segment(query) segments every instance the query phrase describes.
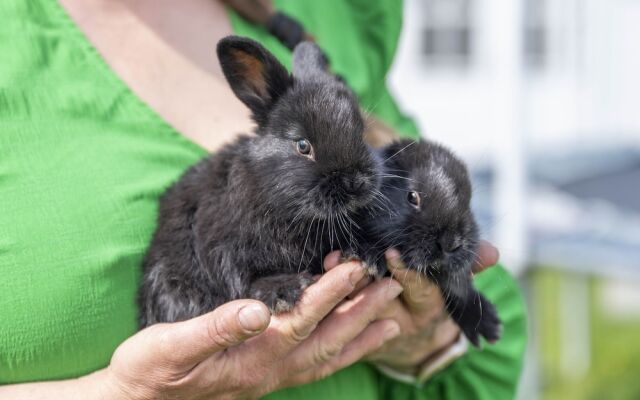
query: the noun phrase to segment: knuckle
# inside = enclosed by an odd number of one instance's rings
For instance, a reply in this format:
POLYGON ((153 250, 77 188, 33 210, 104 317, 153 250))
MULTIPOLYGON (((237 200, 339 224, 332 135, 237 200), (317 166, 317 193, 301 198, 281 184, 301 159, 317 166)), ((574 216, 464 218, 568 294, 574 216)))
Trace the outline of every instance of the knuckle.
POLYGON ((192 374, 188 374, 181 376, 169 376, 161 385, 162 392, 167 394, 172 393, 177 393, 181 391, 185 388, 201 388, 202 382, 192 374))
POLYGON ((421 304, 432 302, 432 295, 429 293, 422 291, 418 291, 416 290, 417 293, 411 293, 410 297, 412 302, 416 303, 421 304))
POLYGON ((305 340, 309 336, 311 329, 301 324, 292 323, 289 327, 289 330, 287 335, 290 340, 294 343, 300 343, 305 340))
POLYGON ((168 364, 177 364, 180 360, 179 356, 176 352, 176 342, 174 333, 170 330, 162 329, 159 327, 154 329, 157 339, 157 350, 159 354, 161 354, 168 364))
POLYGON ((231 324, 224 322, 224 319, 220 319, 216 318, 213 322, 207 325, 207 333, 209 338, 213 344, 219 347, 225 348, 230 346, 238 342, 239 338, 239 334, 235 332, 231 324))
POLYGON ((317 325, 315 321, 310 318, 299 315, 295 318, 288 324, 285 332, 285 336, 292 342, 296 344, 301 342, 308 338, 311 333, 317 325))
POLYGON ((314 353, 313 358, 315 365, 323 364, 331 360, 340 354, 342 349, 342 345, 338 343, 334 343, 330 344, 324 345, 319 345, 314 353))

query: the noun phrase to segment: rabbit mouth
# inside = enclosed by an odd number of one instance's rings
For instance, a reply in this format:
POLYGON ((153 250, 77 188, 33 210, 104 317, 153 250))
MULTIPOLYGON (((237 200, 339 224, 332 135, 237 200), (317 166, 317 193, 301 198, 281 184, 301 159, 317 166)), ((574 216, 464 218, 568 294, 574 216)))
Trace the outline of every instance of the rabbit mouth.
POLYGON ((472 258, 467 257, 468 253, 466 251, 457 255, 446 256, 436 255, 436 251, 428 251, 423 249, 416 252, 409 252, 408 257, 409 264, 415 264, 407 266, 429 276, 444 276, 454 278, 458 275, 464 275, 471 272, 472 258))
POLYGON ((364 190, 359 193, 346 193, 339 197, 337 203, 336 212, 345 211, 343 212, 355 213, 364 208, 374 204, 375 203, 383 203, 382 199, 378 198, 373 190, 364 190))
POLYGON ((360 209, 368 203, 367 199, 363 199, 361 196, 352 198, 343 198, 347 196, 339 196, 341 197, 328 199, 325 203, 320 206, 318 210, 317 217, 328 219, 342 215, 349 216, 353 215, 360 209))

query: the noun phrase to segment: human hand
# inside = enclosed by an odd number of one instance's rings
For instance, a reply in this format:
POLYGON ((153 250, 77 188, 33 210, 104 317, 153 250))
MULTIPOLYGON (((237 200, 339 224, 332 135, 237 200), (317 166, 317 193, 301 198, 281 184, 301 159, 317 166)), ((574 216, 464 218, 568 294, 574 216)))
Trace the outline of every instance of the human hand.
POLYGON ((193 399, 253 399, 282 387, 301 384, 322 378, 360 359, 400 333, 398 323, 379 317, 387 304, 398 296, 403 287, 395 281, 388 278, 381 286, 365 288, 359 298, 345 299, 364 278, 364 270, 357 261, 336 266, 307 289, 292 312, 271 317, 265 305, 253 300, 239 300, 224 304, 208 314, 183 322, 153 325, 133 336, 118 347, 105 373, 109 398, 122 399, 186 398, 193 399))
MULTIPOLYGON (((400 325, 401 334, 396 338, 389 341, 376 351, 367 356, 368 360, 384 363, 397 370, 409 373, 415 372, 415 368, 432 358, 455 342, 460 334, 460 330, 448 315, 445 309, 445 302, 440 288, 424 276, 412 269, 408 269, 401 260, 397 251, 392 249, 387 251, 386 255, 390 271, 395 280, 401 284, 404 289, 402 296, 393 300, 378 318, 395 320, 400 325)), ((488 242, 481 240, 478 251, 478 258, 472 272, 478 273, 495 264, 498 259, 498 250, 488 242)), ((333 252, 325 260, 325 269, 330 270, 338 264, 340 254, 333 252)), ((384 280, 371 283, 365 279, 356 288, 354 293, 358 293, 366 285, 374 286, 385 285, 384 280)))

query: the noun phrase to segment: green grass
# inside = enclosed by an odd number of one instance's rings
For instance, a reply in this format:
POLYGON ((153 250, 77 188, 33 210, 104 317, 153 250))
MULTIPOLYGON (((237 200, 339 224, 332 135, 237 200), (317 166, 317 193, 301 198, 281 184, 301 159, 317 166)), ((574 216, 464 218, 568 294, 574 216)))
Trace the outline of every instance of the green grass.
POLYGON ((560 349, 562 345, 559 333, 558 312, 560 297, 559 292, 565 279, 572 279, 573 275, 546 268, 539 268, 532 271, 527 278, 531 288, 534 313, 531 318, 536 318, 538 328, 536 333, 540 352, 539 357, 541 370, 542 398, 546 400, 631 400, 640 399, 640 319, 616 320, 607 317, 606 310, 600 310, 597 289, 601 282, 598 278, 589 278, 590 291, 589 298, 591 333, 591 366, 586 375, 579 379, 573 380, 563 375, 560 365, 560 349))

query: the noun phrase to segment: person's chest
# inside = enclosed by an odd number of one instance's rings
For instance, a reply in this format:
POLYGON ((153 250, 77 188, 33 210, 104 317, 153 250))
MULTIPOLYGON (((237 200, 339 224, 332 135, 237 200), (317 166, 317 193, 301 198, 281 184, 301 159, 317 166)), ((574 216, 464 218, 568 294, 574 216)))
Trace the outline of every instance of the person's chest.
POLYGON ((5 121, 0 146, 0 207, 3 211, 0 216, 0 268, 3 274, 3 291, 0 301, 3 322, 0 328, 0 382, 72 377, 104 366, 117 345, 137 329, 137 289, 143 257, 155 225, 158 198, 166 187, 203 154, 177 137, 162 131, 162 126, 119 120, 111 126, 92 120, 53 120, 35 115, 30 121, 5 121))
POLYGON ((187 0, 176 2, 168 0, 118 1, 97 1, 61 0, 62 5, 113 71, 138 96, 179 132, 208 150, 214 150, 235 137, 238 133, 251 131, 253 125, 246 107, 235 97, 225 81, 217 61, 215 47, 219 39, 232 33, 232 28, 222 2, 210 0, 187 0))
POLYGON ((168 126, 112 74, 54 2, 43 1, 29 6, 16 0, 7 19, 13 22, 0 27, 0 37, 14 37, 13 41, 0 41, 0 51, 8 57, 0 70, 2 132, 0 140, 0 270, 4 276, 0 301, 0 383, 73 377, 105 366, 116 346, 137 329, 137 291, 142 259, 155 226, 158 198, 183 171, 207 153, 168 126))

